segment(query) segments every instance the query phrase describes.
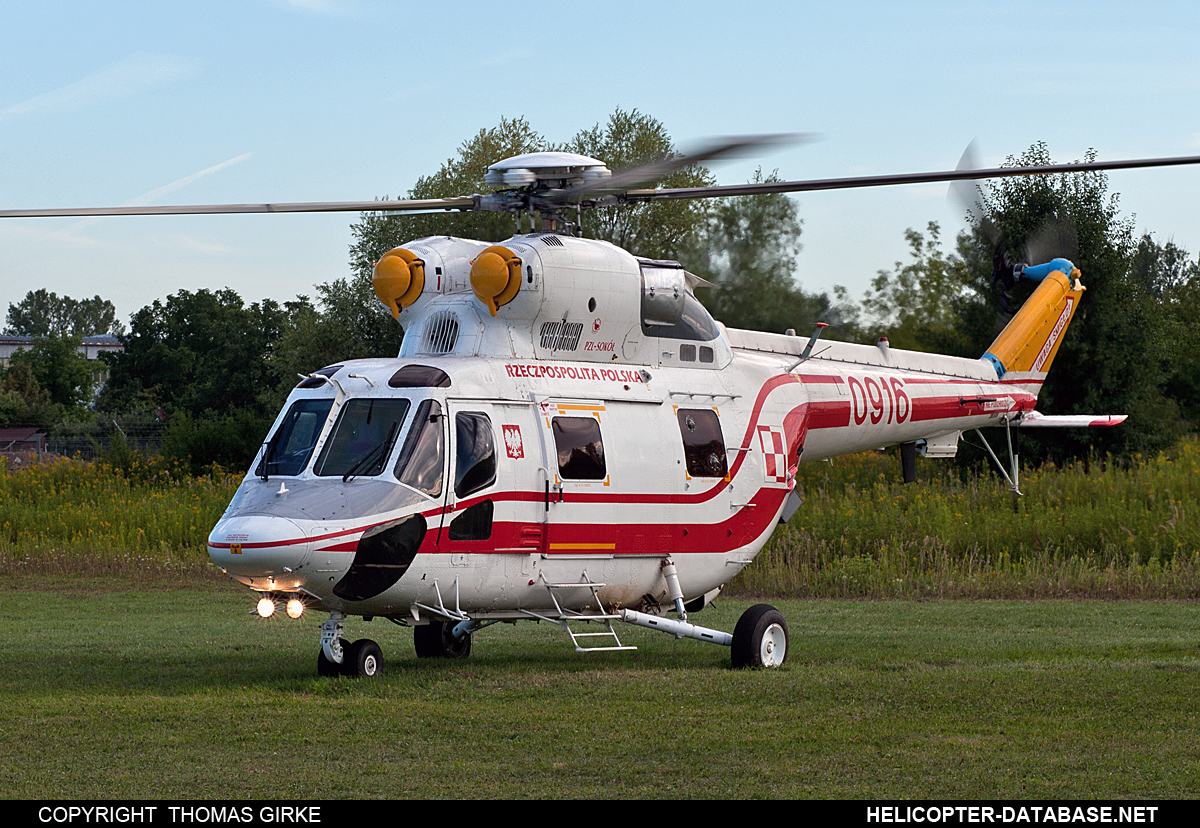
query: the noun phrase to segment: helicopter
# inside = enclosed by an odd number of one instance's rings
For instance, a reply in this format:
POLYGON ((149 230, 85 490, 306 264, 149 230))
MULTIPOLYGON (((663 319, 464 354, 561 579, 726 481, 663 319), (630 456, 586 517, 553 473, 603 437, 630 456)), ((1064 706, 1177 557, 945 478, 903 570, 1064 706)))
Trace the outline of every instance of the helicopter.
POLYGON ((1125 415, 1043 415, 1036 399, 1085 289, 1081 272, 1065 257, 1031 265, 1005 261, 1004 286, 1026 279, 1038 285, 978 360, 893 349, 883 337, 874 345, 822 340, 823 322, 809 336, 730 329, 711 316, 694 294, 704 282, 677 262, 638 257, 608 242, 581 237, 579 216, 585 209, 684 198, 707 198, 1200 163, 1200 157, 1149 159, 672 189, 638 188, 683 167, 790 139, 784 135, 722 139, 691 153, 614 173, 598 160, 567 152, 533 152, 496 162, 484 178, 497 192, 441 199, 352 202, 4 210, 0 217, 324 211, 503 211, 517 216, 518 233, 497 244, 442 235, 417 239, 388 251, 374 267, 374 291, 406 331, 397 357, 342 361, 300 377, 206 545, 213 564, 256 595, 255 614, 299 619, 324 611, 316 666, 320 676, 377 676, 385 663, 378 642, 344 638, 347 617, 382 618, 412 629, 417 657, 467 658, 475 634, 498 622, 543 621, 560 626, 578 653, 631 650, 616 625, 628 624, 730 648, 733 667, 780 667, 789 654, 787 619, 768 603, 749 607, 729 633, 691 620, 759 553, 774 530, 803 505, 794 483, 798 464, 899 444, 906 480, 913 480, 915 457, 952 458, 964 431, 1002 425, 1008 440, 1009 467, 983 442, 1012 490, 1020 494, 1013 428, 1115 427, 1125 415), (523 214, 530 214, 530 232, 520 232, 523 214))

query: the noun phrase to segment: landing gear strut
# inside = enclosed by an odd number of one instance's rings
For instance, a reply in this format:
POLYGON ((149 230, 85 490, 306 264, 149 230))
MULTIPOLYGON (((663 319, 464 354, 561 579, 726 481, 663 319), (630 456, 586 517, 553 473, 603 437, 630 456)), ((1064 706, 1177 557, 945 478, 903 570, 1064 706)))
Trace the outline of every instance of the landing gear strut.
POLYGON ((383 660, 381 650, 377 643, 368 639, 361 639, 352 643, 346 643, 343 639, 345 614, 335 611, 330 613, 330 618, 321 625, 321 647, 317 659, 318 674, 323 677, 333 677, 341 675, 356 677, 374 677, 380 674, 383 668, 383 660))

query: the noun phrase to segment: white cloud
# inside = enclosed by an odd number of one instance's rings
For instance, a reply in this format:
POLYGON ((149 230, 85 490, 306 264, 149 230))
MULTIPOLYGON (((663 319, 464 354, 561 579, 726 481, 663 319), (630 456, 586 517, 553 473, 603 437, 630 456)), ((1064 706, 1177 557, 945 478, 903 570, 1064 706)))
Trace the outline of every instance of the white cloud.
MULTIPOLYGON (((143 206, 148 205, 169 193, 184 187, 203 177, 210 175, 247 159, 251 157, 251 153, 245 153, 142 194, 122 203, 120 206, 143 206)), ((106 217, 91 217, 80 220, 68 227, 65 232, 69 233, 101 221, 106 217)))
POLYGON ((197 64, 175 56, 162 54, 135 54, 118 63, 95 72, 74 83, 34 97, 0 110, 0 121, 24 115, 46 112, 58 112, 81 108, 118 99, 192 75, 198 70, 197 64))

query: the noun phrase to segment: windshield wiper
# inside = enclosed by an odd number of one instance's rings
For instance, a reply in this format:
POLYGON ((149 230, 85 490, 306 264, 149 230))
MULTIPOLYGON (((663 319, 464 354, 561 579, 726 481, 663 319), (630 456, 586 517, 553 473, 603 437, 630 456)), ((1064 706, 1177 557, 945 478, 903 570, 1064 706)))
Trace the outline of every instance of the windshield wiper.
POLYGON ((270 460, 276 442, 272 440, 264 443, 266 447, 264 453, 262 461, 262 473, 260 476, 263 481, 269 481, 269 470, 270 460))
POLYGON ((343 476, 343 482, 345 483, 370 461, 372 461, 379 452, 383 451, 385 457, 390 448, 399 424, 394 420, 383 442, 372 449, 368 454, 352 465, 343 476))

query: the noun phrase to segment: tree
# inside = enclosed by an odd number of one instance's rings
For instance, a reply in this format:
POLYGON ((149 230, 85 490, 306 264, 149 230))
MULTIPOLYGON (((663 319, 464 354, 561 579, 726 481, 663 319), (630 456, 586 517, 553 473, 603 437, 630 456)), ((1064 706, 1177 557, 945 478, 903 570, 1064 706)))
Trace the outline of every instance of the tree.
MULTIPOLYGON (((603 127, 599 124, 580 132, 564 145, 553 147, 522 118, 502 118, 499 126, 482 130, 460 146, 456 157, 447 160, 435 174, 420 178, 408 194, 408 198, 437 198, 494 192, 499 189, 482 181, 489 165, 518 154, 555 149, 582 154, 602 160, 613 172, 675 155, 675 149, 664 124, 637 111, 616 110, 603 127)), ((351 248, 351 266, 357 278, 369 280, 375 263, 389 249, 423 236, 447 234, 489 241, 501 241, 517 231, 515 219, 507 214, 466 212, 457 214, 409 215, 366 213, 352 228, 356 241, 351 248)), ((700 202, 676 201, 652 204, 611 207, 590 211, 583 219, 584 236, 609 240, 635 254, 655 258, 673 258, 702 224, 706 210, 700 202)), ((693 165, 657 182, 664 187, 704 186, 714 182, 705 168, 693 165)))
MULTIPOLYGON (((389 250, 413 239, 434 235, 452 235, 489 241, 499 241, 512 235, 516 227, 512 216, 497 213, 466 212, 432 214, 365 213, 351 228, 356 240, 351 247, 351 268, 356 278, 369 283, 375 263, 389 250)), ((483 130, 460 146, 456 157, 448 159, 435 174, 420 177, 406 197, 415 199, 436 198, 489 193, 498 189, 482 182, 488 166, 507 157, 548 149, 548 143, 522 118, 511 119, 503 118, 497 127, 483 130)))
MULTIPOLYGON (((983 192, 982 205, 1014 257, 1040 247, 1038 259, 1072 253, 1087 291, 1060 349, 1039 400, 1039 406, 1055 413, 1129 413, 1128 422, 1114 429, 1061 429, 1032 441, 1041 456, 1057 458, 1109 452, 1120 455, 1159 450, 1171 444, 1182 431, 1176 407, 1161 391, 1166 379, 1163 344, 1166 318, 1163 308, 1133 266, 1138 252, 1133 237, 1133 220, 1120 215, 1117 194, 1109 194, 1107 177, 1100 171, 1049 176, 1019 177, 998 180, 983 192), (1044 243, 1047 236, 1060 239, 1060 250, 1044 243), (1064 228, 1072 238, 1064 245, 1061 240, 1064 228)), ((990 283, 990 268, 979 265, 990 258, 991 242, 978 229, 975 235, 976 263, 973 278, 977 286, 990 283)), ((1038 142, 1018 158, 1008 158, 1008 167, 1052 164, 1046 145, 1038 142)), ((1088 151, 1087 160, 1095 159, 1095 151, 1088 151)))
POLYGON ((1189 260, 1188 252, 1169 241, 1163 245, 1157 244, 1148 233, 1139 240, 1132 267, 1132 275, 1158 302, 1164 314, 1165 324, 1156 346, 1161 354, 1166 374, 1163 391, 1177 405, 1193 432, 1200 428, 1200 329, 1195 323, 1200 316, 1200 258, 1189 260))
POLYGON ((297 379, 297 374, 308 374, 323 367, 351 359, 397 356, 403 336, 403 328, 386 312, 380 312, 381 307, 370 283, 360 278, 337 280, 316 286, 319 308, 309 303, 306 296, 288 305, 289 322, 274 352, 271 367, 278 380, 277 400, 279 405, 297 379))
MULTIPOLYGON (((583 214, 582 223, 585 237, 608 240, 635 255, 658 259, 675 259, 703 228, 709 208, 701 200, 670 200, 645 204, 597 208, 583 214)), ((626 112, 618 108, 603 127, 599 124, 578 133, 563 149, 603 161, 614 173, 678 154, 664 125, 657 119, 634 110, 626 112)), ((699 165, 691 165, 647 186, 666 188, 709 186, 716 182, 707 169, 699 165)))
POLYGON ((240 408, 266 413, 278 379, 270 372, 269 363, 287 322, 287 311, 272 299, 246 306, 236 292, 226 289, 215 292, 204 290, 195 292, 181 291, 162 302, 158 300, 134 313, 124 351, 111 357, 111 373, 100 404, 110 411, 127 410, 135 399, 165 408, 167 415, 182 410, 197 416, 210 412, 227 413, 240 408))
POLYGON ((40 386, 29 363, 18 360, 0 375, 0 427, 16 424, 47 424, 59 422, 62 417, 62 409, 52 401, 48 392, 40 386))
MULTIPOLYGON (((942 250, 938 222, 928 222, 926 235, 909 228, 905 235, 910 247, 911 259, 908 263, 896 262, 894 271, 880 270, 863 300, 863 309, 874 318, 871 324, 872 338, 887 336, 892 347, 964 356, 979 356, 987 343, 981 345, 973 334, 980 324, 970 324, 971 320, 989 320, 993 316, 986 294, 980 294, 967 261, 953 254, 946 256, 942 250)), ((960 237, 960 245, 968 240, 960 237)))
MULTIPOLYGON (((700 294, 702 301, 714 317, 733 327, 782 333, 787 329, 808 330, 819 320, 842 327, 854 319, 844 300, 836 306, 826 294, 806 294, 795 282, 796 257, 800 251, 801 221, 794 201, 781 193, 719 200, 711 206, 701 231, 691 239, 682 259, 693 272, 716 285, 700 294)), ((764 181, 761 170, 755 174, 753 184, 764 181)), ((773 174, 766 181, 779 180, 773 174)))
POLYGON ((9 305, 6 333, 12 335, 35 336, 67 336, 79 338, 86 336, 105 334, 121 336, 125 328, 116 318, 116 312, 113 304, 97 295, 91 299, 75 300, 67 296, 61 297, 44 289, 29 291, 21 302, 9 305))
POLYGON ((38 387, 46 392, 51 402, 64 414, 82 414, 91 401, 94 388, 94 367, 78 349, 80 343, 78 338, 58 336, 40 336, 35 338, 31 348, 15 352, 10 361, 12 366, 27 366, 38 387))

